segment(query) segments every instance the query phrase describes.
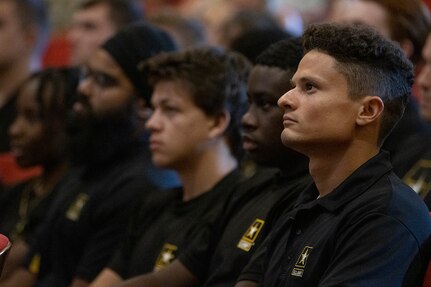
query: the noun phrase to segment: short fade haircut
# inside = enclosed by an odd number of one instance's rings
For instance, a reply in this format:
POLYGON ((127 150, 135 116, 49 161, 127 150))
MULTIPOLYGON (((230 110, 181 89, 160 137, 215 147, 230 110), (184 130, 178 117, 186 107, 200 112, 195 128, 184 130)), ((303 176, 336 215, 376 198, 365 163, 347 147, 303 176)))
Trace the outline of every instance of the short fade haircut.
POLYGON ((194 103, 198 107, 206 114, 210 116, 218 116, 227 110, 230 115, 230 122, 225 134, 230 148, 233 155, 240 159, 242 154, 240 130, 239 129, 241 119, 247 107, 247 80, 251 65, 246 58, 236 53, 226 51, 220 48, 198 48, 178 53, 167 53, 156 56, 146 61, 142 67, 142 71, 149 81, 150 86, 154 87, 158 82, 165 81, 178 81, 186 86, 194 103))
POLYGON ((373 29, 363 25, 327 24, 311 25, 304 33, 302 41, 305 53, 314 50, 327 54, 336 60, 335 69, 346 77, 350 98, 357 99, 369 95, 378 96, 382 99, 384 106, 378 144, 381 145, 404 113, 406 104, 411 92, 411 87, 414 81, 413 65, 407 58, 399 46, 392 41, 386 39, 373 29))
POLYGON ((76 11, 80 11, 88 9, 97 6, 102 5, 106 5, 109 9, 109 14, 111 19, 115 26, 119 29, 127 25, 138 21, 143 19, 143 14, 136 1, 132 0, 84 0, 77 6, 76 11))
POLYGON ((271 45, 260 54, 256 59, 256 65, 274 67, 281 69, 289 73, 293 76, 297 69, 300 61, 303 55, 303 50, 300 38, 289 38, 277 42, 271 45))

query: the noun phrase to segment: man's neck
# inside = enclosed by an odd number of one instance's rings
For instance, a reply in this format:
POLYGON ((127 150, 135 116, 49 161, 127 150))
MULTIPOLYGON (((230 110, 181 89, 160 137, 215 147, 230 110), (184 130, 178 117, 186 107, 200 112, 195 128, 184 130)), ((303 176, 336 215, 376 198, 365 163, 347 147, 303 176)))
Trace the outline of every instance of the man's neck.
POLYGON ((376 155, 380 151, 377 147, 369 145, 363 146, 350 146, 344 149, 339 147, 329 150, 322 150, 310 155, 310 159, 309 170, 321 197, 322 197, 330 193, 363 164, 376 155))
POLYGON ((183 200, 187 201, 204 193, 210 190, 221 180, 228 174, 236 168, 238 164, 236 159, 231 154, 228 147, 224 143, 220 143, 213 149, 209 150, 198 156, 194 156, 193 159, 182 165, 184 168, 177 169, 183 188, 183 200))
POLYGON ((20 61, 20 62, 8 67, 0 67, 0 107, 3 107, 9 100, 13 95, 13 93, 18 86, 28 77, 31 71, 26 61, 20 61))

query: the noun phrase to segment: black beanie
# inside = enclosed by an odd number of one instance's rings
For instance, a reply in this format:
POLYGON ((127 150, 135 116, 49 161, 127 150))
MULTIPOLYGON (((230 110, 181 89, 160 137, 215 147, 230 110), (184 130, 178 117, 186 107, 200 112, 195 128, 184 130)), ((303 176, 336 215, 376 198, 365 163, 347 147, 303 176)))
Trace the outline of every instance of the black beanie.
POLYGON ((138 67, 139 63, 163 51, 175 51, 177 46, 171 36, 159 28, 147 23, 141 22, 127 26, 120 30, 111 38, 104 43, 102 47, 108 52, 119 65, 134 85, 139 97, 142 97, 149 104, 152 91, 146 80, 139 71, 138 67))

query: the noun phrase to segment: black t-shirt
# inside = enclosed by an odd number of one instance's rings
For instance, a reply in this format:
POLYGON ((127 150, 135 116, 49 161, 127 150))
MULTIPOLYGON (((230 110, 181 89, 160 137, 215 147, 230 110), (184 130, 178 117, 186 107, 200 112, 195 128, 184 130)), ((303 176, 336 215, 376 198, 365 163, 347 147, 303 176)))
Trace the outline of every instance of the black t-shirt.
POLYGON ((385 141, 382 148, 385 150, 390 152, 391 160, 395 172, 401 179, 405 174, 405 173, 412 165, 415 162, 419 159, 422 153, 421 149, 422 143, 425 139, 431 135, 431 130, 429 125, 422 120, 419 114, 417 100, 413 97, 411 97, 406 107, 404 114, 393 130, 385 141))
POLYGON ((381 153, 363 165, 328 195, 317 199, 317 188, 313 185, 304 193, 303 204, 299 204, 293 211, 284 213, 276 223, 263 247, 264 251, 260 250, 256 253, 261 255, 251 261, 240 276, 240 280, 249 280, 259 282, 263 286, 373 286, 421 286, 421 274, 428 264, 423 244, 431 233, 431 220, 426 207, 420 198, 393 173, 388 155, 381 153))
POLYGON ((394 172, 417 193, 423 198, 430 211, 431 211, 431 192, 430 194, 431 186, 431 134, 419 134, 409 138, 405 143, 404 152, 396 154, 396 155, 392 160, 394 167, 394 172))
POLYGON ((145 175, 144 169, 149 159, 143 156, 142 149, 138 146, 132 145, 116 154, 97 168, 87 169, 74 169, 68 174, 58 191, 58 195, 49 213, 49 218, 30 251, 25 264, 30 271, 38 274, 38 284, 42 286, 68 286, 73 278, 77 277, 91 282, 107 263, 117 246, 123 234, 126 230, 130 214, 133 209, 138 198, 145 195, 149 196, 155 187, 145 175))
POLYGON ((11 241, 21 238, 29 244, 32 244, 36 236, 37 231, 44 221, 53 202, 57 194, 59 183, 48 194, 42 198, 38 198, 34 192, 35 185, 38 185, 38 177, 17 185, 12 188, 6 189, 0 196, 0 233, 1 233, 9 237, 11 241))
POLYGON ((180 189, 168 191, 163 191, 144 202, 134 217, 126 239, 109 264, 109 268, 125 279, 162 268, 173 261, 190 243, 192 234, 200 227, 200 223, 209 220, 216 220, 223 214, 225 206, 232 195, 240 178, 240 172, 236 170, 226 176, 210 190, 186 202, 182 201, 182 193, 180 189))
POLYGON ((202 232, 196 236, 189 249, 180 256, 180 261, 196 276, 203 282, 204 286, 233 286, 242 269, 265 237, 268 231, 266 227, 268 226, 267 217, 273 206, 282 200, 287 203, 284 208, 288 209, 294 203, 301 192, 311 181, 305 170, 301 173, 287 174, 275 169, 264 169, 260 168, 254 176, 247 181, 242 183, 236 197, 230 204, 224 218, 224 223, 216 228, 210 225, 202 232))

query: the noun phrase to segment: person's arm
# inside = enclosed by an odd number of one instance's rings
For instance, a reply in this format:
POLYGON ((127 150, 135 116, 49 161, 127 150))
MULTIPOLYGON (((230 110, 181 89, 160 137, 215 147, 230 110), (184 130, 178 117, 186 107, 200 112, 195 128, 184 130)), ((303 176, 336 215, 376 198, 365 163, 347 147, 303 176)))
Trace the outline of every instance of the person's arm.
POLYGON ((115 272, 111 269, 105 267, 102 271, 90 285, 90 287, 108 287, 115 286, 122 282, 123 280, 121 276, 120 276, 115 272))
POLYGON ((172 263, 159 271, 150 273, 132 278, 116 286, 117 287, 136 287, 140 286, 151 287, 193 287, 199 285, 199 280, 178 260, 174 260, 172 263))

